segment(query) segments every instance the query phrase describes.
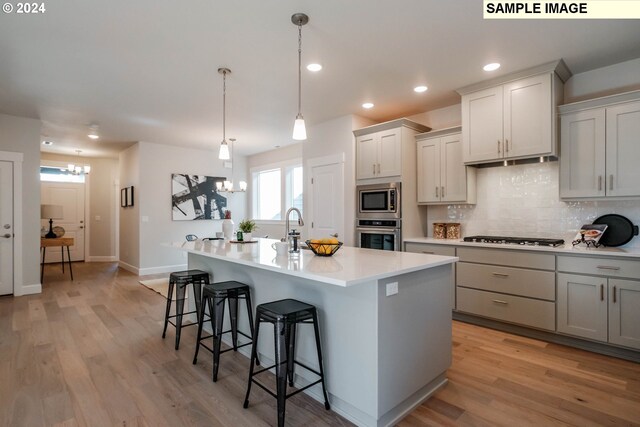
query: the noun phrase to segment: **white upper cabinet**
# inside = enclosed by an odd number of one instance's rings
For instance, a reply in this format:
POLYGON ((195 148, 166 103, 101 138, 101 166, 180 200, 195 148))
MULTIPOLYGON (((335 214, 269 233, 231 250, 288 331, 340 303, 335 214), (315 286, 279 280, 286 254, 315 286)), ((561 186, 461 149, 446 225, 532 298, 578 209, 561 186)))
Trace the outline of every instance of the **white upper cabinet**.
POLYGON ((563 83, 571 75, 562 60, 551 63, 463 88, 458 90, 462 97, 462 126, 463 160, 465 164, 486 163, 504 160, 521 159, 542 156, 553 156, 557 154, 556 122, 555 109, 562 97, 563 83))
POLYGON ((356 138, 356 179, 360 180, 364 179, 385 178, 395 177, 401 181, 403 173, 403 146, 413 142, 413 136, 417 132, 425 132, 431 129, 406 119, 400 119, 353 131, 356 138))
POLYGON ((465 166, 462 160, 462 142, 460 127, 448 129, 416 135, 417 151, 417 201, 421 204, 466 203, 474 204, 476 191, 475 186, 475 168, 465 166))
POLYGON ((640 169, 637 164, 640 157, 640 145, 639 141, 640 129, 640 90, 561 106, 560 194, 561 198, 596 198, 619 197, 640 197, 640 169))

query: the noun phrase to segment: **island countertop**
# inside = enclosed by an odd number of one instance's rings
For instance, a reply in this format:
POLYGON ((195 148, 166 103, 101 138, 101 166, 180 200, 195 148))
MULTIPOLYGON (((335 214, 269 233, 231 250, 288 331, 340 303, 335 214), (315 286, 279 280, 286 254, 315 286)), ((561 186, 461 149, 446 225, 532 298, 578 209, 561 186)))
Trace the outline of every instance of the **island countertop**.
POLYGON ((276 252, 271 246, 276 240, 272 239, 258 238, 256 243, 233 243, 221 240, 167 243, 170 247, 198 255, 277 272, 343 287, 352 286, 368 281, 381 279, 431 268, 456 262, 459 258, 455 257, 367 249, 343 246, 332 257, 323 257, 315 255, 309 250, 301 250, 299 254, 290 254, 286 256, 276 256, 276 252))

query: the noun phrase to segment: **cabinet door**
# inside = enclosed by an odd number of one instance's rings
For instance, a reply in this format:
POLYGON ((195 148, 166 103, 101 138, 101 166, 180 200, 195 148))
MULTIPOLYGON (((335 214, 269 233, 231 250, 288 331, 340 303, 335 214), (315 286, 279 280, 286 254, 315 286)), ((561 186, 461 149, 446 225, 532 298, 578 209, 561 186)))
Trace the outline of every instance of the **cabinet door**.
POLYGON ((441 172, 440 169, 441 165, 440 160, 441 156, 440 151, 440 138, 431 139, 419 142, 417 146, 417 181, 418 203, 440 202, 440 196, 441 186, 440 177, 441 172))
POLYGON ((589 276, 562 274, 557 275, 557 331, 563 333, 591 339, 606 342, 608 333, 607 329, 607 279, 589 276))
POLYGON ((463 162, 471 163, 503 158, 502 146, 503 130, 503 95, 502 86, 498 86, 462 96, 463 158, 463 162))
POLYGON ((379 132, 379 144, 377 172, 377 177, 385 177, 401 175, 402 170, 401 147, 401 141, 402 129, 398 128, 379 132))
POLYGON ((633 348, 640 349, 640 282, 634 281, 615 279, 609 279, 609 342, 620 345, 633 348))
POLYGON ((520 80, 504 85, 504 153, 506 158, 513 158, 537 155, 544 155, 553 152, 553 145, 555 141, 552 131, 552 121, 555 115, 552 110, 551 73, 520 80))
POLYGON ((640 157, 640 101, 607 108, 606 113, 606 150, 607 196, 640 196, 640 168, 638 164, 640 157))
POLYGON ((378 143, 376 132, 368 135, 363 135, 356 138, 357 178, 360 179, 372 178, 376 176, 377 158, 378 143))
POLYGON ((594 109, 563 115, 561 119, 560 179, 560 197, 574 198, 581 197, 605 197, 605 109, 594 109))
POLYGON ((456 134, 441 138, 440 146, 441 156, 441 170, 440 174, 441 178, 441 190, 440 194, 442 202, 463 202, 467 200, 467 183, 466 168, 462 159, 462 147, 461 134, 456 134))

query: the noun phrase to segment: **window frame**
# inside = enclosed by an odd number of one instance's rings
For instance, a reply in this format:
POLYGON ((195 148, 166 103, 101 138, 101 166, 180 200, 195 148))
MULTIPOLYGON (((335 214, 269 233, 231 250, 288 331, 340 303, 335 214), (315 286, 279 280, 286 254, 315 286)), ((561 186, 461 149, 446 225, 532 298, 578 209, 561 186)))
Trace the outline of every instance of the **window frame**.
MULTIPOLYGON (((304 170, 302 158, 296 158, 283 161, 266 164, 250 168, 251 187, 250 207, 251 217, 257 224, 272 225, 280 225, 286 222, 285 214, 287 209, 287 205, 290 199, 292 199, 293 185, 292 178, 294 169, 298 167, 302 168, 303 174, 303 195, 304 193, 304 170), (259 189, 257 181, 257 173, 280 169, 280 211, 281 219, 276 220, 257 219, 257 212, 259 189)), ((303 197, 303 210, 304 208, 304 195, 303 197)))

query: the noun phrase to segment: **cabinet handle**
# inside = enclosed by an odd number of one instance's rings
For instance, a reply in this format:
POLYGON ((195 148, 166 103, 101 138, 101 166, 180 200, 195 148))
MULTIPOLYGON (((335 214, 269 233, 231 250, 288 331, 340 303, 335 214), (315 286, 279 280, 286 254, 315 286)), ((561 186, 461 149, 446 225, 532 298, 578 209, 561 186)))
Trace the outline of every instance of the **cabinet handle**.
POLYGON ((599 175, 598 178, 598 191, 602 191, 602 175, 599 175))
POLYGON ((435 186, 435 197, 438 198, 439 196, 439 187, 437 186, 435 186))
POLYGON ((494 299, 492 301, 499 304, 507 305, 509 303, 506 301, 494 299))
POLYGON ((422 251, 422 253, 427 254, 435 254, 435 252, 429 251, 422 251))
POLYGON ((612 270, 616 271, 620 270, 620 267, 612 266, 597 266, 597 269, 608 270, 612 270))
POLYGON ((509 146, 508 139, 505 139, 505 152, 508 153, 509 151, 509 146))
POLYGON ((605 285, 601 284, 600 289, 600 295, 601 301, 604 301, 604 286, 605 285))
POLYGON ((376 164, 374 164, 376 163, 372 164, 373 168, 373 175, 377 174, 376 173, 376 164))
POLYGON ((500 150, 500 140, 498 140, 497 143, 497 151, 499 155, 501 151, 500 150))
POLYGON ((505 278, 510 276, 507 274, 492 272, 492 275, 498 277, 503 277, 505 278))
POLYGON ((377 173, 380 174, 380 168, 381 170, 380 165, 378 162, 377 167, 377 173))
POLYGON ((444 198, 445 196, 445 188, 443 185, 441 188, 441 197, 444 198))
POLYGON ((613 286, 613 303, 615 304, 617 301, 617 297, 616 286, 613 286))
POLYGON ((613 182, 614 178, 613 174, 610 175, 609 188, 611 190, 613 190, 613 182))

